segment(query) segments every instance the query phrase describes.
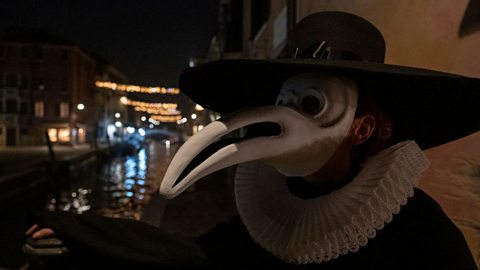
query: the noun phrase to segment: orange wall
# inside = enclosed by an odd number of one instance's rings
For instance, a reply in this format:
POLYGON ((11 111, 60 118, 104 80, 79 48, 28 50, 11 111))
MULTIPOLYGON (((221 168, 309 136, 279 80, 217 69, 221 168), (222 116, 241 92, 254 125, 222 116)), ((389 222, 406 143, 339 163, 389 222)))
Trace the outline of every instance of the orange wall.
POLYGON ((361 1, 355 0, 318 1, 298 0, 298 16, 301 18, 311 13, 324 10, 335 10, 351 12, 367 19, 377 26, 384 35, 387 44, 386 63, 420 67, 472 76, 480 76, 480 54, 478 50, 480 43, 480 31, 460 39, 457 34, 469 0, 424 0, 420 1, 416 0, 391 1, 387 0, 365 0, 361 1))

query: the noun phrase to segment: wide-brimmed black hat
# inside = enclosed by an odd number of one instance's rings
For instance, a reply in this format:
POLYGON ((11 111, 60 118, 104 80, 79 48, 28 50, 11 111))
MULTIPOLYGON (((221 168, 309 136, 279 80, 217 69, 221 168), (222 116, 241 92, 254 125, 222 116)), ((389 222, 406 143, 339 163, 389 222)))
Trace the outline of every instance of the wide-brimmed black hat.
POLYGON ((197 103, 208 109, 224 114, 251 107, 274 104, 282 84, 287 78, 297 74, 311 72, 331 72, 352 78, 358 82, 360 96, 366 94, 375 99, 383 111, 393 118, 403 135, 401 139, 414 139, 424 150, 468 135, 480 129, 480 118, 477 113, 480 106, 480 79, 466 77, 453 74, 403 66, 384 64, 385 44, 381 33, 369 22, 355 15, 342 12, 331 11, 312 14, 304 18, 290 31, 285 53, 286 58, 262 60, 248 59, 218 60, 193 68, 187 69, 180 75, 179 89, 197 103))

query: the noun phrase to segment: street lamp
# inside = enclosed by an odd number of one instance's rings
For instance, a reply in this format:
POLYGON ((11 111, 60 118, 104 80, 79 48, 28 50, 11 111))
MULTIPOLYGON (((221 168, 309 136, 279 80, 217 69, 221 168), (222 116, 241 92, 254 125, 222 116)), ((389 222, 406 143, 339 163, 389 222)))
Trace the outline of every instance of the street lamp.
POLYGON ((125 105, 128 103, 128 98, 124 96, 123 96, 121 97, 120 98, 120 102, 125 105))

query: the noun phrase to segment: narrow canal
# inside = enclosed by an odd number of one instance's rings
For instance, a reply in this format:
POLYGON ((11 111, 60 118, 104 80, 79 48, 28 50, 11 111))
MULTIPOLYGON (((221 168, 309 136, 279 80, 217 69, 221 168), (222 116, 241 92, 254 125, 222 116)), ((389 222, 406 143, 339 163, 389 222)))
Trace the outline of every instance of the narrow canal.
POLYGON ((98 164, 86 167, 68 180, 68 186, 63 186, 59 198, 54 199, 52 195, 44 196, 39 194, 11 207, 4 208, 0 222, 0 268, 18 269, 28 261, 28 256, 20 250, 25 241, 25 217, 28 212, 34 210, 48 210, 67 211, 80 214, 85 213, 110 217, 132 219, 148 223, 169 232, 173 235, 187 239, 193 239, 218 223, 230 218, 237 213, 233 196, 233 181, 234 168, 228 168, 205 177, 181 195, 171 200, 165 200, 159 196, 158 189, 164 174, 179 145, 175 144, 169 145, 162 141, 149 141, 136 151, 115 156, 102 164, 98 164))
MULTIPOLYGON (((54 196, 53 189, 45 184, 19 196, 13 203, 6 202, 0 206, 0 269, 20 269, 28 260, 28 256, 21 251, 26 238, 24 234, 26 218, 31 211, 53 210, 74 212, 80 214, 86 213, 111 217, 141 220, 147 207, 154 207, 149 212, 157 216, 155 220, 160 220, 165 208, 164 200, 160 199, 158 195, 159 184, 173 155, 178 147, 177 143, 170 145, 162 141, 151 140, 144 143, 142 147, 135 151, 112 151, 110 159, 105 162, 96 162, 75 171, 69 176, 59 175, 62 181, 60 196, 54 196), (149 205, 154 197, 157 202, 153 205, 149 205)), ((38 182, 45 183, 44 180, 30 179, 38 182)))
MULTIPOLYGON (((46 209, 68 211, 80 214, 87 212, 109 217, 134 219, 139 221, 142 217, 144 208, 158 191, 159 185, 169 163, 178 146, 177 144, 171 145, 156 141, 149 141, 140 148, 119 155, 104 164, 97 164, 96 168, 89 167, 81 172, 71 180, 69 186, 63 189, 59 199, 52 198, 47 202, 46 209)), ((159 208, 158 214, 163 211, 159 208)))

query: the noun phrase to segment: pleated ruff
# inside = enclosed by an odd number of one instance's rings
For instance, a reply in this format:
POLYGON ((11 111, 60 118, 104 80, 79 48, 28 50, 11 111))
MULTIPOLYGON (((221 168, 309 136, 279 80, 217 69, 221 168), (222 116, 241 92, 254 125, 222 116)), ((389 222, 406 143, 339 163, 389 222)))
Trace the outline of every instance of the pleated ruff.
POLYGON ((413 190, 423 171, 428 167, 429 163, 420 148, 412 141, 405 141, 391 147, 369 159, 359 174, 349 183, 340 189, 326 195, 311 199, 301 199, 291 194, 286 183, 286 177, 280 174, 274 169, 262 163, 248 163, 240 165, 237 170, 235 182, 235 193, 239 213, 252 238, 261 246, 277 257, 291 263, 301 264, 325 262, 346 254, 356 252, 370 240, 375 237, 377 232, 393 219, 393 214, 399 213, 401 206, 406 204, 409 197, 413 196, 413 190))

